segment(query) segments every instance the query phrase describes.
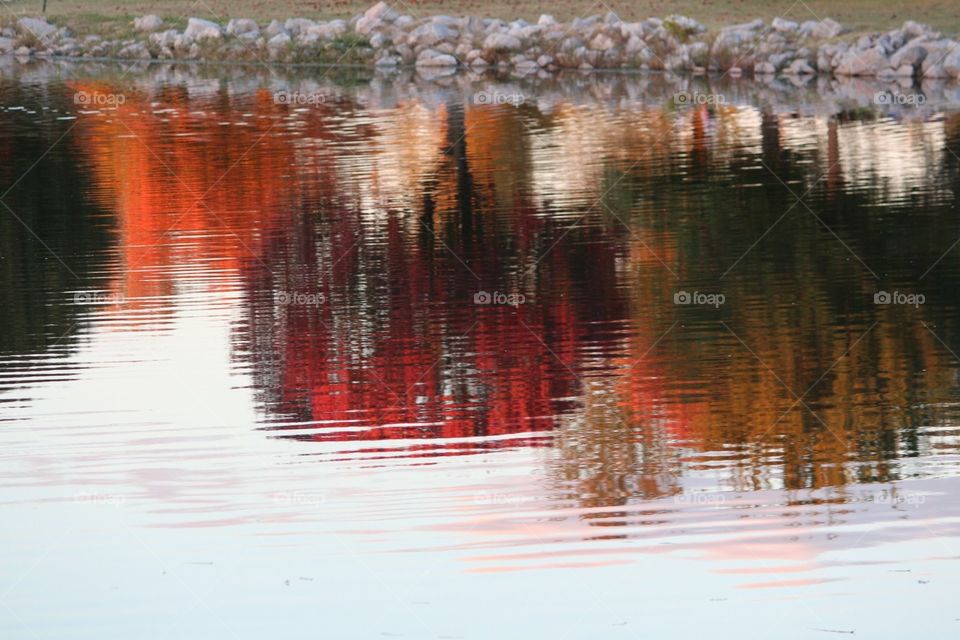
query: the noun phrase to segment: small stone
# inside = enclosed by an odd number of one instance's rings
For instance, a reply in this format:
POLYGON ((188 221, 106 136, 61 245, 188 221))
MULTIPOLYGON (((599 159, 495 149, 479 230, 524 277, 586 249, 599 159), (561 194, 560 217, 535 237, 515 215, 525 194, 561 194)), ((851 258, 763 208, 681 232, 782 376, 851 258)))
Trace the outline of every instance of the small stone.
POLYGON ((551 66, 554 62, 554 58, 547 54, 543 54, 537 59, 537 63, 540 67, 545 68, 551 66))
POLYGON ((15 40, 8 37, 0 36, 0 53, 7 53, 11 51, 15 48, 15 40))

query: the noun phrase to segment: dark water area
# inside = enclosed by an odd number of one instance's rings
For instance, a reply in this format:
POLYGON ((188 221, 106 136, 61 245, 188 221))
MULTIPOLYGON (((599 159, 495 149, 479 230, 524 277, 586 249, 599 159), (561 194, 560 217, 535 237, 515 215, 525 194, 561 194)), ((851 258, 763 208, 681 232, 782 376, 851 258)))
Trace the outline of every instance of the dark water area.
POLYGON ((242 68, 0 65, 0 491, 3 637, 453 637, 816 637, 855 630, 857 638, 954 637, 959 632, 960 436, 960 97, 950 84, 898 88, 926 98, 920 107, 879 105, 875 95, 891 88, 858 81, 796 84, 601 74, 538 78, 371 76, 345 71, 273 71, 242 68), (723 99, 677 106, 677 91, 723 99), (121 96, 93 105, 76 96, 121 96), (277 100, 280 91, 311 100, 277 100), (906 612, 890 621, 884 606, 906 612))

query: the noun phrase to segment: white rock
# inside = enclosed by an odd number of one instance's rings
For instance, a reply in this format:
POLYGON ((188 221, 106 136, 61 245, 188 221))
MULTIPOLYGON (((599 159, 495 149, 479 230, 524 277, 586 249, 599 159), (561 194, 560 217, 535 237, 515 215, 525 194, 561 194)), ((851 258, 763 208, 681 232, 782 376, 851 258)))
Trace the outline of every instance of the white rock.
POLYGON ((272 20, 270 24, 266 28, 264 31, 264 35, 269 39, 281 33, 287 33, 282 23, 277 20, 272 20))
POLYGON ((784 18, 777 17, 772 21, 771 26, 774 30, 784 33, 791 33, 798 30, 799 26, 796 22, 783 19, 784 18))
POLYGON ((915 69, 913 65, 904 64, 896 69, 895 75, 899 77, 911 77, 915 74, 915 69))
POLYGON ((259 35, 259 25, 252 19, 239 18, 237 19, 232 19, 227 23, 226 32, 228 35, 237 36, 248 34, 254 34, 259 35))
POLYGON ((32 35, 42 40, 46 40, 53 36, 57 31, 57 27, 46 22, 46 19, 38 19, 25 17, 18 19, 17 26, 19 32, 24 35, 32 35))
POLYGON ((394 10, 385 2, 382 1, 371 7, 363 14, 363 18, 371 19, 375 19, 379 21, 392 22, 398 18, 399 14, 394 10))
POLYGON ((398 64, 398 59, 394 56, 389 55, 385 55, 376 60, 375 65, 377 67, 385 68, 392 67, 396 67, 398 64))
POLYGON ((683 33, 688 34, 693 34, 702 33, 706 31, 705 27, 697 21, 688 17, 680 15, 671 15, 664 19, 664 24, 673 24, 680 28, 683 33))
POLYGON ((522 43, 519 38, 507 34, 497 33, 491 33, 484 41, 483 48, 488 50, 519 51, 522 47, 522 43))
POLYGON ((525 73, 529 73, 537 70, 540 68, 537 62, 533 60, 527 59, 519 61, 514 64, 516 70, 525 73))
POLYGON ((890 62, 879 48, 872 48, 865 51, 852 49, 846 52, 841 58, 834 71, 838 75, 861 76, 872 76, 891 66, 890 62))
POLYGON ((356 32, 362 35, 368 35, 384 25, 383 21, 377 17, 368 17, 364 15, 360 17, 355 26, 356 32))
POLYGON ((615 43, 612 38, 603 33, 599 33, 590 41, 590 47, 595 50, 600 51, 607 51, 615 47, 615 43))
POLYGON ((15 48, 15 40, 12 38, 0 36, 0 53, 7 53, 11 51, 15 48))
POLYGON ((145 15, 134 19, 134 27, 137 31, 144 32, 154 32, 161 28, 163 24, 163 20, 158 16, 150 14, 151 15, 145 15))
POLYGON ((444 54, 431 49, 425 49, 418 57, 416 63, 416 67, 456 67, 458 63, 457 59, 453 56, 448 54, 444 54))
POLYGON ((754 65, 754 74, 763 75, 773 75, 776 71, 774 65, 768 62, 762 62, 754 65))
POLYGON ((789 75, 811 75, 815 73, 815 71, 807 61, 803 59, 796 59, 784 70, 784 74, 789 75))
POLYGON ((544 14, 539 17, 537 24, 543 26, 553 26, 557 24, 556 19, 552 15, 544 14))
POLYGON ((125 47, 118 52, 118 57, 128 59, 151 59, 151 55, 146 46, 142 43, 138 42, 125 47))
POLYGON ((184 35, 190 38, 194 41, 198 41, 206 39, 218 39, 222 37, 222 30, 219 24, 207 20, 196 18, 189 18, 187 27, 184 31, 184 35))
POLYGON ((268 48, 273 49, 278 49, 286 47, 290 45, 292 41, 291 37, 285 33, 278 33, 278 34, 269 39, 267 43, 268 48))
POLYGON ((330 23, 321 23, 309 28, 307 33, 315 35, 321 39, 328 40, 332 40, 345 33, 347 26, 341 21, 335 21, 330 23))
POLYGON ((450 41, 455 40, 459 35, 458 31, 441 22, 434 20, 421 25, 409 33, 410 42, 419 47, 432 47, 441 42, 450 41))
POLYGON ((627 55, 634 56, 647 50, 648 48, 644 41, 636 35, 631 35, 628 40, 625 46, 625 52, 627 55))
POLYGON ((905 21, 900 30, 906 38, 911 39, 924 35, 932 34, 932 28, 927 25, 921 24, 914 21, 905 21))
POLYGON ((307 32, 311 27, 316 26, 316 22, 312 20, 303 18, 290 18, 285 22, 284 27, 287 32, 292 36, 296 36, 307 32))
POLYGON ((928 40, 925 36, 921 36, 910 41, 890 57, 891 66, 897 68, 905 64, 918 67, 931 55, 943 57, 953 43, 949 40, 928 40))
POLYGON ((541 67, 548 67, 554 63, 554 58, 547 54, 542 54, 537 60, 537 64, 541 67))
POLYGON ((803 23, 800 28, 801 34, 807 36, 819 39, 833 38, 843 33, 844 29, 841 24, 830 18, 827 18, 821 21, 810 20, 803 23))
POLYGON ((953 48, 942 61, 940 65, 949 77, 960 77, 960 48, 953 48))
POLYGON ((158 47, 172 47, 175 45, 177 38, 180 34, 174 29, 170 29, 165 31, 151 34, 149 37, 149 41, 158 47))

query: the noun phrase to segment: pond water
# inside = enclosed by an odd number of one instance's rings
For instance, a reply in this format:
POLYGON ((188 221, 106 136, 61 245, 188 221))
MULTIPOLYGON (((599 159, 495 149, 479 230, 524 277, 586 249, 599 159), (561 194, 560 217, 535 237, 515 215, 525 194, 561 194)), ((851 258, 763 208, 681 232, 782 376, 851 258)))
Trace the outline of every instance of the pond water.
POLYGON ((24 65, 0 63, 0 624, 3 638, 560 638, 768 637, 949 638, 960 632, 960 216, 960 99, 952 86, 897 87, 829 81, 798 83, 603 74, 539 78, 372 76, 342 70, 24 65), (877 100, 878 92, 924 97, 905 105, 877 100))

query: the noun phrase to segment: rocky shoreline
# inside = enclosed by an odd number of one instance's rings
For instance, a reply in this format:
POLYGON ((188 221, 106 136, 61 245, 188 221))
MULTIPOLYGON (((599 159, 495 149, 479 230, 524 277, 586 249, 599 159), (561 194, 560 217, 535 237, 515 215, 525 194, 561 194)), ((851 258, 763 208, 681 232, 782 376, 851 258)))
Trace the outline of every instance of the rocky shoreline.
POLYGON ((468 17, 434 16, 422 19, 398 13, 382 1, 353 19, 318 22, 301 17, 262 25, 251 19, 232 19, 225 25, 193 17, 179 30, 154 14, 134 19, 135 37, 115 41, 95 34, 80 35, 44 19, 23 17, 0 31, 0 53, 17 57, 112 58, 131 60, 238 61, 271 63, 364 64, 383 70, 406 67, 450 73, 462 68, 508 70, 519 75, 568 69, 609 69, 658 70, 679 73, 721 72, 729 75, 846 76, 897 79, 960 79, 960 43, 925 25, 910 21, 888 32, 853 36, 840 24, 830 19, 798 23, 778 18, 767 24, 761 19, 712 32, 691 18, 677 15, 626 23, 612 13, 562 23, 545 14, 535 23, 468 17))

